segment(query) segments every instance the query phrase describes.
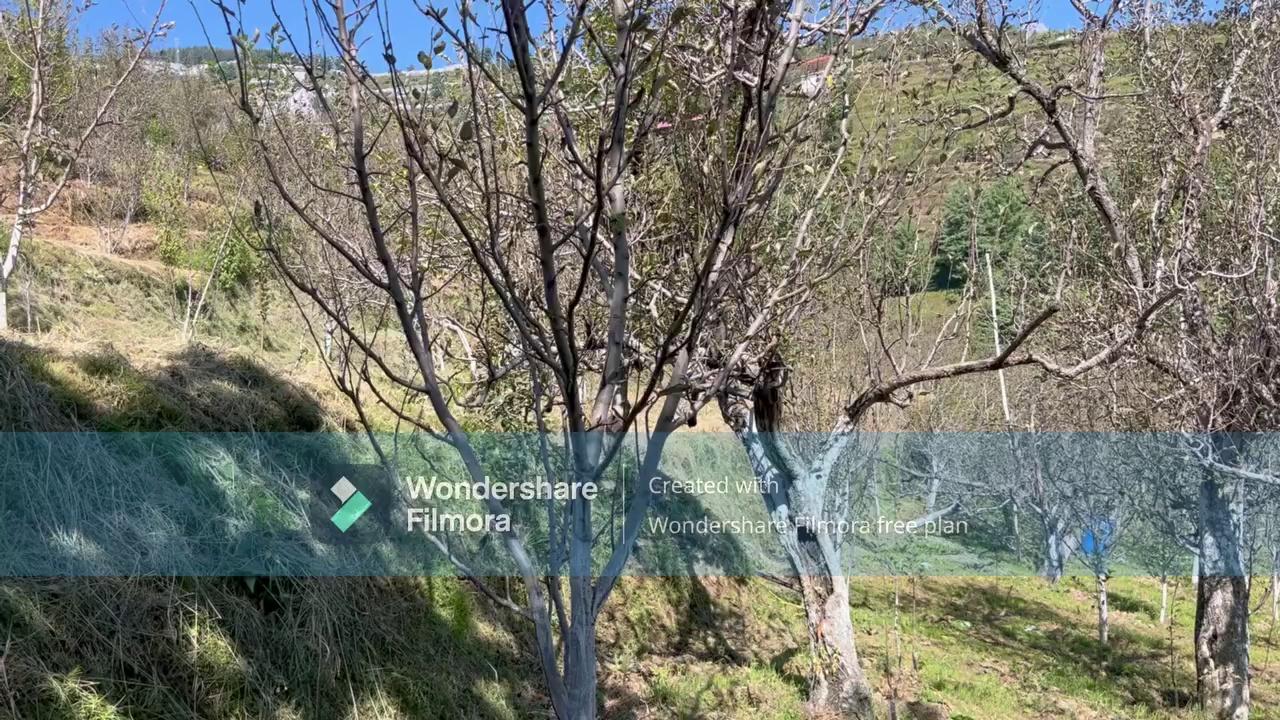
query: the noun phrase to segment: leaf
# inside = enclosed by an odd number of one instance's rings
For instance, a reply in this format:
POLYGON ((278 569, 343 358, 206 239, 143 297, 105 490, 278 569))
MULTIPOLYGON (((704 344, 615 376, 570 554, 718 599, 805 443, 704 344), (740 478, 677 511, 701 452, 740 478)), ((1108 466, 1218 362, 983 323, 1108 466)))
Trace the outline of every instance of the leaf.
POLYGON ((475 135, 474 123, 471 120, 467 120, 462 125, 460 133, 460 138, 464 141, 470 141, 475 135))
POLYGON ((436 55, 440 55, 444 53, 446 46, 445 42, 441 41, 436 44, 433 51, 436 55))
POLYGON ((459 108, 459 104, 457 100, 454 100, 448 107, 446 111, 448 116, 451 118, 455 117, 457 113, 459 108))
POLYGON ((420 64, 425 68, 431 67, 432 61, 431 57, 426 54, 425 51, 418 51, 417 58, 420 64))

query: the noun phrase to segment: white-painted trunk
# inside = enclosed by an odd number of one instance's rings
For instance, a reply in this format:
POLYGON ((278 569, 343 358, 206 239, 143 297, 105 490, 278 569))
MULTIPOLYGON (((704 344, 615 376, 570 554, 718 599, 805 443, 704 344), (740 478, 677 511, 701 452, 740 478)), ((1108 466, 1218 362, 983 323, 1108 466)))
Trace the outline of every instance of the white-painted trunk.
POLYGON ((1064 573, 1072 554, 1072 549, 1065 524, 1062 518, 1052 516, 1044 520, 1044 548, 1045 558, 1041 573, 1050 584, 1055 584, 1060 580, 1064 573))
POLYGON ((1161 600, 1159 622, 1163 627, 1169 620, 1168 585, 1168 577, 1161 577, 1161 600))
POLYGON ((1020 508, 1016 493, 1010 492, 1005 510, 1006 516, 1006 522, 1009 534, 1009 542, 1010 548, 1018 559, 1022 560, 1022 546, 1019 515, 1020 508))
MULTIPOLYGON (((564 674, 564 683, 567 690, 567 706, 557 713, 562 720, 595 720, 597 716, 597 659, 595 617, 587 608, 585 613, 576 619, 569 633, 564 674)), ((590 585, 590 578, 585 578, 586 583, 590 585)))
POLYGON ((1199 497, 1200 539, 1200 573, 1197 597, 1195 652, 1198 691, 1202 706, 1209 715, 1217 720, 1248 720, 1250 712, 1249 628, 1249 591, 1244 575, 1245 568, 1242 549, 1243 506, 1236 488, 1211 475, 1201 481, 1199 497))
POLYGON ((1273 625, 1280 620, 1280 580, 1280 544, 1272 547, 1271 558, 1271 571, 1270 586, 1268 592, 1271 602, 1271 618, 1273 625))
POLYGON ((8 294, 9 284, 17 264, 18 253, 24 233, 24 228, 27 221, 24 213, 21 209, 23 200, 29 198, 29 191, 24 188, 20 188, 19 199, 20 208, 13 222, 8 245, 3 259, 0 263, 0 332, 7 331, 9 327, 8 320, 8 294))
POLYGON ((1101 644, 1107 645, 1109 641, 1109 609, 1107 579, 1106 575, 1098 575, 1096 578, 1097 589, 1098 615, 1098 637, 1101 644))
MULTIPOLYGON (((840 552, 829 536, 797 521, 798 516, 821 520, 825 515, 816 499, 822 497, 821 488, 833 462, 823 464, 815 473, 793 479, 779 468, 760 434, 747 431, 739 435, 747 450, 753 469, 762 488, 775 489, 762 492, 766 507, 774 519, 782 522, 788 529, 778 537, 800 584, 813 663, 809 695, 810 710, 816 715, 846 718, 853 720, 875 720, 875 711, 872 688, 861 667, 851 615, 848 580, 843 571, 840 552)), ((838 446, 834 445, 829 457, 838 457, 838 446)))
POLYGON ((1272 578, 1272 587, 1271 598, 1272 602, 1271 615, 1273 624, 1280 622, 1280 571, 1273 569, 1272 578))
POLYGON ((930 477, 925 502, 925 514, 928 515, 934 512, 940 487, 941 479, 936 473, 930 477))

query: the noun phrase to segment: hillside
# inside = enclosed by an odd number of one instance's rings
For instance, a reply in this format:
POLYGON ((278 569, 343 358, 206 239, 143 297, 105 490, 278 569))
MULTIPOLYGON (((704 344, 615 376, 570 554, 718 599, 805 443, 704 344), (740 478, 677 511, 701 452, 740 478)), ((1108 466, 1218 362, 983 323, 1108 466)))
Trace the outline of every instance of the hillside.
MULTIPOLYGON (((6 627, 0 718, 85 720, 169 718, 197 711, 204 718, 365 719, 540 717, 545 705, 536 666, 528 655, 527 628, 456 579, 65 578, 20 580, 0 580, 0 626, 6 627)), ((87 229, 60 224, 47 228, 34 256, 38 332, 22 333, 0 345, 1 417, 8 428, 55 430, 303 430, 343 428, 351 412, 322 379, 315 356, 281 301, 271 303, 265 323, 250 294, 225 293, 212 299, 196 346, 175 337, 172 271, 155 261, 105 256, 63 239, 87 229)), ((955 718, 1189 718, 1191 597, 1187 579, 1175 581, 1172 626, 1159 626, 1159 585, 1152 579, 1117 578, 1112 584, 1113 645, 1103 649, 1093 636, 1094 606, 1090 577, 1071 577, 1051 588, 1038 578, 858 578, 851 580, 861 654, 883 699, 895 698, 900 717, 910 717, 909 701, 944 704, 955 718)), ((806 656, 803 614, 794 591, 770 581, 721 578, 627 579, 601 625, 607 718, 803 718, 806 656)), ((1255 615, 1255 718, 1280 717, 1280 640, 1264 606, 1255 615)), ((97 460, 99 472, 128 467, 125 458, 106 455, 97 460)))
POLYGON ((1280 5, 1072 3, 1079 20, 1068 32, 1048 13, 973 0, 932 3, 502 3, 501 8, 364 1, 307 4, 298 16, 254 3, 212 3, 209 48, 160 49, 188 9, 161 3, 149 24, 117 0, 110 29, 88 33, 90 4, 51 0, 0 11, 0 357, 0 720, 1023 720, 1280 720, 1280 343, 1274 256, 1280 195, 1280 5))

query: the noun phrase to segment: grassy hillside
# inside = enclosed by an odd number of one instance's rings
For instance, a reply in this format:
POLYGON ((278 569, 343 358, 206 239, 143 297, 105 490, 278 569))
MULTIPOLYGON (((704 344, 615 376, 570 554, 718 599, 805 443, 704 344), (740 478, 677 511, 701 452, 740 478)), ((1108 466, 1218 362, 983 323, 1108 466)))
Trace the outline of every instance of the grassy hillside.
MULTIPOLYGON (((450 579, 12 578, 0 581, 0 627, 6 633, 0 663, 0 718, 83 720, 175 718, 310 720, 545 717, 547 705, 522 623, 494 608, 467 585, 450 579)), ((34 245, 33 313, 40 327, 0 343, 0 416, 6 428, 58 430, 339 430, 349 424, 349 411, 324 380, 316 357, 282 299, 261 306, 252 292, 232 291, 212 296, 197 345, 179 339, 173 309, 186 277, 152 262, 106 257, 57 240, 34 245)), ((854 613, 864 665, 886 702, 907 718, 912 700, 946 705, 953 718, 1190 718, 1192 591, 1184 579, 1175 588, 1172 628, 1157 623, 1159 587, 1146 578, 1113 580, 1113 645, 1105 649, 1095 641, 1091 579, 1071 578, 1052 588, 1036 578, 854 578, 854 613)), ((624 580, 601 628, 606 718, 803 718, 807 646, 800 601, 793 590, 763 579, 670 578, 624 580)), ((1280 718, 1280 639, 1264 608, 1254 616, 1255 717, 1280 718)), ((95 471, 125 472, 127 459, 103 454, 95 471)))
MULTIPOLYGON (((242 580, 99 579, 95 580, 6 581, 0 588, 0 616, 9 632, 4 672, 8 705, 0 717, 84 719, 181 717, 315 719, 507 718, 544 717, 546 706, 521 628, 491 612, 467 590, 450 580, 316 579, 249 585, 242 580)), ((1180 585, 1174 613, 1172 657, 1168 630, 1156 623, 1157 586, 1148 581, 1116 581, 1113 647, 1104 650, 1092 637, 1092 609, 1084 581, 1072 578, 1051 589, 1038 580, 876 578, 854 581, 854 602, 864 664, 885 699, 894 698, 900 715, 917 699, 947 706, 955 718, 1195 718, 1186 706, 1192 666, 1186 642, 1193 609, 1185 582, 1180 585)), ((804 718, 804 631, 795 596, 764 580, 627 580, 602 628, 606 718, 804 718)), ((1272 626, 1260 618, 1255 624, 1256 717, 1274 719, 1280 660, 1272 626)))
MULTIPOLYGON (((443 578, 0 578, 0 720, 139 720, 162 719, 381 720, 546 718, 549 706, 525 625, 461 581, 443 578)), ((10 317, 17 331, 0 340, 0 429, 31 431, 349 431, 357 427, 346 399, 333 386, 293 303, 271 279, 211 287, 193 341, 181 334, 186 305, 204 288, 210 236, 227 222, 202 175, 181 207, 193 247, 165 257, 161 230, 148 217, 128 228, 128 251, 105 252, 88 221, 62 206, 42 219, 11 294, 10 317)), ((1111 645, 1097 642, 1092 578, 1071 576, 1052 588, 1036 577, 902 577, 853 577, 853 613, 863 665, 880 694, 882 717, 916 717, 918 702, 944 706, 953 720, 1199 718, 1191 703, 1193 591, 1187 578, 1174 582, 1171 625, 1159 624, 1160 587, 1150 578, 1113 579, 1111 645)), ((600 630, 604 716, 621 720, 802 718, 810 658, 800 597, 787 583, 757 578, 624 578, 606 611, 600 630)), ((943 55, 902 59, 853 98, 857 140, 876 137, 880 118, 902 128, 882 150, 891 169, 912 161, 917 114, 952 118, 958 126, 1001 106, 1007 90, 984 65, 952 64, 943 55)), ((842 335, 834 310, 802 328, 814 351, 793 360, 806 385, 797 404, 832 417, 851 391, 842 380, 865 371, 864 350, 842 335)), ((0 523, 6 519, 6 504, 65 498, 94 502, 76 483, 80 471, 123 480, 147 472, 161 485, 178 476, 170 469, 104 445, 89 447, 82 467, 49 468, 38 458, 0 457, 0 475, 43 472, 46 498, 0 497, 0 523)), ((987 128, 951 138, 938 158, 921 163, 908 204, 922 221, 937 221, 951 180, 977 183, 1002 130, 987 128)), ((228 454, 195 458, 235 519, 269 516, 273 509, 259 482, 287 461, 228 454)), ((1253 718, 1280 719, 1280 639, 1260 582, 1255 584, 1253 718)), ((935 334, 954 303, 944 290, 904 299, 921 326, 889 330, 928 339, 935 334)), ((670 456, 667 469, 696 474, 712 461, 684 447, 670 456)), ((979 378, 972 398, 946 401, 953 414, 961 402, 995 408, 992 380, 979 378)), ((870 419, 877 429, 913 427, 909 414, 888 407, 870 419)), ((145 551, 178 552, 177 544, 140 536, 145 551)), ((1053 71, 1052 47, 1032 57, 1037 70, 1053 71)), ((84 551, 84 538, 50 538, 50 545, 84 551)), ((491 589, 519 598, 518 582, 496 579, 491 589)), ((869 571, 881 566, 866 548, 853 548, 869 571)), ((724 430, 713 408, 697 429, 724 430)), ((910 412, 930 413, 930 400, 921 397, 910 412)), ((955 359, 961 351, 948 346, 938 359, 955 359)), ((1013 559, 1000 557, 993 566, 1012 570, 1013 559)), ((97 532, 132 531, 126 522, 97 532)), ((903 350, 903 357, 918 358, 919 346, 903 350)), ((958 544, 948 556, 975 552, 958 544)), ((1033 158, 1026 173, 1043 169, 1033 158)))

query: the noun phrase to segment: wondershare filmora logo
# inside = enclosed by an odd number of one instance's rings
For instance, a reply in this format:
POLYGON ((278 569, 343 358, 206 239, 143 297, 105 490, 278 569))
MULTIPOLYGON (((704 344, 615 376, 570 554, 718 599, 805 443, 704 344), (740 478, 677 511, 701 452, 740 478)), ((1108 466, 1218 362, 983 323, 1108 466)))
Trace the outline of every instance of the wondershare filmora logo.
POLYGON ((384 469, 377 465, 343 465, 323 466, 314 470, 309 514, 313 534, 324 543, 341 545, 375 543, 387 540, 390 528, 390 511, 394 504, 391 491, 391 484, 384 469))
POLYGON ((370 509, 372 503, 347 477, 343 476, 329 490, 343 503, 339 510, 332 516, 331 521, 343 534, 370 509))

